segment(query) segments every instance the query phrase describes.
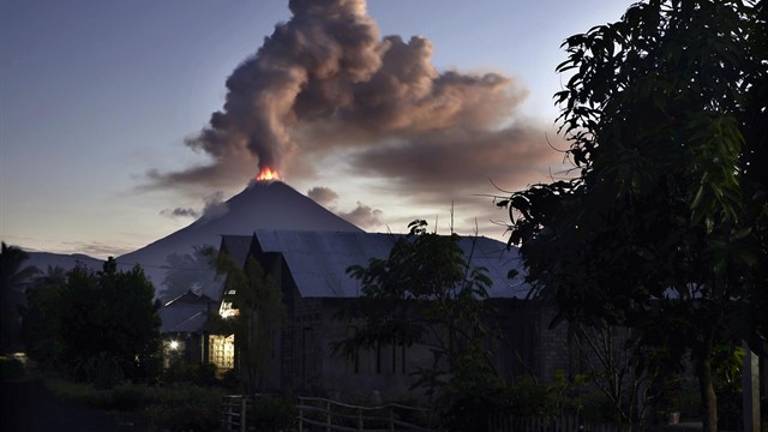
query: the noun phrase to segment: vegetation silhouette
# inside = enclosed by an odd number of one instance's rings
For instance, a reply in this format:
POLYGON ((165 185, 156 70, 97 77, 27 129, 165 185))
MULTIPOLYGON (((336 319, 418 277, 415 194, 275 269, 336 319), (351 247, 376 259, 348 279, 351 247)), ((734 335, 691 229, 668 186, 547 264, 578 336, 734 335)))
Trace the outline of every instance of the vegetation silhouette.
POLYGON ((568 155, 579 170, 577 178, 534 185, 499 202, 510 210, 510 244, 519 245, 528 271, 528 279, 540 297, 556 302, 560 310, 555 322, 565 320, 598 330, 614 326, 628 327, 634 332, 625 349, 633 350, 636 373, 679 371, 690 357, 699 382, 706 431, 718 431, 717 375, 724 369, 720 358, 731 358, 742 341, 766 340, 768 237, 767 173, 768 169, 768 66, 767 6, 765 1, 713 0, 650 0, 633 5, 618 22, 594 27, 587 32, 569 37, 563 45, 569 57, 556 68, 559 73, 571 74, 564 89, 554 95, 561 108, 560 130, 571 141, 568 155))

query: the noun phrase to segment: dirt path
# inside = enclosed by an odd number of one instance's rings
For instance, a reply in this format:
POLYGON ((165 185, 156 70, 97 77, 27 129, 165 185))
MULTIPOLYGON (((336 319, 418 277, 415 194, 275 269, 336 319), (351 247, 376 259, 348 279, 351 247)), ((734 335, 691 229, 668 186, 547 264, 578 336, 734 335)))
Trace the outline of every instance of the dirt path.
POLYGON ((21 382, 0 382, 0 430, 10 432, 66 432, 73 431, 78 432, 141 431, 145 430, 132 424, 127 417, 116 414, 85 408, 70 402, 60 400, 48 391, 40 381, 23 381, 21 382))

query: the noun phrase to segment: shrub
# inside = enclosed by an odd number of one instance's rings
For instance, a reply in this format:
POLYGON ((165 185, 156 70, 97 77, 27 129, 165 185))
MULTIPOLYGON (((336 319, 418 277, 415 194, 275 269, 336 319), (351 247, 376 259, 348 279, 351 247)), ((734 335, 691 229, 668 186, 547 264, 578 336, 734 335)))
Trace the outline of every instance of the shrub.
POLYGON ((24 366, 21 361, 15 358, 11 357, 0 356, 0 381, 4 381, 21 378, 25 375, 25 371, 24 366))
POLYGON ((179 385, 175 386, 157 388, 157 397, 154 403, 145 409, 144 414, 153 426, 170 431, 207 431, 214 430, 219 426, 220 416, 220 405, 223 394, 220 390, 209 388, 203 388, 191 385, 179 385))
POLYGON ((216 369, 215 365, 208 363, 201 365, 187 362, 182 360, 178 360, 171 363, 169 367, 162 372, 161 379, 162 383, 190 383, 205 386, 215 385, 219 383, 216 377, 216 369))
POLYGON ((247 422, 249 426, 253 425, 257 431, 270 432, 275 432, 289 430, 294 426, 297 414, 295 404, 290 400, 283 398, 265 398, 256 399, 248 414, 247 422))

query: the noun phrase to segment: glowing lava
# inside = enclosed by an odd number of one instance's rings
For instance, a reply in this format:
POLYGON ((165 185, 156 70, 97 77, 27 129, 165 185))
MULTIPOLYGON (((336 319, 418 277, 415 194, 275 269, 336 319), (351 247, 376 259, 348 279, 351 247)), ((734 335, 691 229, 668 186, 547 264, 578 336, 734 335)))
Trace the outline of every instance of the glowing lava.
POLYGON ((280 177, 277 171, 269 167, 263 167, 255 179, 258 181, 266 181, 279 180, 280 177))

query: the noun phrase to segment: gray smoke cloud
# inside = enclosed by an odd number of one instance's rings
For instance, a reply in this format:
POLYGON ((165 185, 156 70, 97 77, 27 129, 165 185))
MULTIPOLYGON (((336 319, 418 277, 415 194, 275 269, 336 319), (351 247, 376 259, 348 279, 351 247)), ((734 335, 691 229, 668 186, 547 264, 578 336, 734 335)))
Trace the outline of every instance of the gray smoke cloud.
POLYGON ((383 213, 380 209, 375 209, 358 201, 356 208, 349 212, 339 212, 338 215, 350 222, 364 229, 374 228, 383 225, 382 219, 383 213))
POLYGON ((200 217, 204 219, 209 218, 214 218, 225 214, 229 210, 224 200, 224 194, 220 190, 204 197, 203 202, 203 206, 201 210, 197 210, 193 208, 182 207, 178 207, 171 209, 165 209, 159 212, 161 215, 173 218, 185 217, 196 218, 200 217))
MULTIPOLYGON (((211 157, 212 163, 175 172, 149 171, 151 187, 205 186, 218 187, 240 184, 264 166, 306 177, 313 167, 307 162, 335 149, 375 149, 385 143, 398 142, 413 146, 442 137, 456 143, 454 137, 489 133, 502 127, 528 94, 510 77, 498 73, 468 74, 455 71, 438 71, 432 64, 432 44, 424 37, 413 37, 406 41, 398 36, 381 37, 377 25, 367 13, 365 0, 291 0, 289 6, 292 16, 287 22, 279 24, 255 54, 239 65, 227 80, 227 94, 223 109, 212 114, 209 124, 197 135, 186 141, 186 145, 211 157)), ((459 144, 471 148, 474 143, 467 141, 459 144)))
POLYGON ((321 186, 311 188, 306 195, 321 205, 328 206, 332 204, 337 200, 339 196, 336 192, 329 188, 321 186))
POLYGON ((186 217, 197 218, 200 214, 198 211, 192 208, 186 208, 178 207, 171 209, 165 209, 159 212, 161 215, 166 216, 173 218, 182 217, 186 217))

